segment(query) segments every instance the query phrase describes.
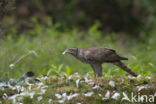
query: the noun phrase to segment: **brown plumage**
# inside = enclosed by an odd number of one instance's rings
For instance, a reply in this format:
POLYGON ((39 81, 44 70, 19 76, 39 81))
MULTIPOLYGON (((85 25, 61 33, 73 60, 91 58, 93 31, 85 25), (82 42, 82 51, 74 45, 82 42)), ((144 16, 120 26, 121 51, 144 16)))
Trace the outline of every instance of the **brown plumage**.
POLYGON ((117 55, 116 51, 111 49, 100 47, 95 47, 93 48, 70 48, 63 52, 63 54, 64 54, 68 53, 72 55, 79 60, 85 63, 90 64, 93 69, 95 73, 95 76, 102 76, 102 64, 105 63, 111 63, 121 68, 130 74, 136 77, 138 76, 134 73, 134 72, 121 62, 123 60, 128 60, 128 58, 122 57, 118 55, 117 55))

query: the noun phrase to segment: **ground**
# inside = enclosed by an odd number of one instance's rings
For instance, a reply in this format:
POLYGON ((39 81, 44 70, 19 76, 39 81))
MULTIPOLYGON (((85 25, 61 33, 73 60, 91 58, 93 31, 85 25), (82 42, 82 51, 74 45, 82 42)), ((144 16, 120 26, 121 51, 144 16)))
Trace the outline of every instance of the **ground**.
POLYGON ((78 73, 68 76, 58 77, 54 76, 48 77, 44 77, 36 79, 29 78, 21 82, 17 82, 16 80, 12 79, 6 83, 5 84, 1 82, 0 85, 1 90, 0 91, 0 101, 4 104, 16 103, 17 104, 23 103, 24 104, 56 104, 60 103, 69 104, 120 104, 118 103, 130 104, 134 103, 135 104, 142 104, 140 98, 143 97, 143 102, 148 104, 154 100, 156 100, 156 87, 155 89, 156 83, 156 76, 149 77, 145 77, 139 76, 138 78, 134 78, 129 76, 115 76, 111 77, 95 78, 91 78, 88 74, 84 76, 80 76, 78 73), (127 95, 128 99, 124 101, 124 99, 127 95), (134 95, 135 99, 132 99, 132 94, 134 95))

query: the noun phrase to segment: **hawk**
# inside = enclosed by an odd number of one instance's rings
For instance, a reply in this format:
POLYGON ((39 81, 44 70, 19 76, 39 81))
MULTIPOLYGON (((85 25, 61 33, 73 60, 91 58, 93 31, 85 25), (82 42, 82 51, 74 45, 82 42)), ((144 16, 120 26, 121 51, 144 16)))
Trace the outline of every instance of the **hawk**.
POLYGON ((137 74, 136 74, 123 63, 120 61, 124 60, 128 60, 128 58, 122 57, 117 54, 115 50, 102 47, 96 47, 92 48, 70 48, 64 51, 63 54, 64 56, 67 53, 71 54, 73 56, 82 62, 88 64, 90 64, 93 70, 94 70, 95 76, 97 76, 101 77, 102 75, 102 64, 105 63, 110 63, 115 65, 119 67, 130 74, 135 77, 137 77, 137 74))

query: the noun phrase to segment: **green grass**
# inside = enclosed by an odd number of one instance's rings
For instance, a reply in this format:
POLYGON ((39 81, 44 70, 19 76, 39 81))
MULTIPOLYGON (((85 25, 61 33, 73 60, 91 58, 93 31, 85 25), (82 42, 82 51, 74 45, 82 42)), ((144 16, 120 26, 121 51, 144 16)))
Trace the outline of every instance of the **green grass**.
MULTIPOLYGON (((151 75, 156 73, 155 69, 156 59, 155 50, 156 52, 156 42, 155 31, 151 31, 148 38, 144 41, 140 41, 139 39, 135 39, 124 35, 112 33, 104 36, 102 32, 98 30, 98 24, 93 25, 89 30, 85 31, 80 31, 77 29, 68 30, 64 32, 57 31, 57 25, 53 25, 46 28, 38 24, 36 24, 32 30, 28 31, 28 34, 19 36, 17 36, 16 30, 12 30, 13 32, 7 36, 0 40, 0 75, 1 73, 0 80, 7 80, 11 78, 18 78, 22 75, 28 71, 34 71, 36 76, 40 76, 45 75, 49 72, 49 75, 69 75, 73 73, 78 72, 83 75, 86 73, 90 73, 93 77, 93 72, 90 66, 86 64, 80 62, 72 56, 68 55, 63 56, 62 53, 66 48, 74 47, 83 48, 91 47, 100 46, 111 48, 116 50, 119 55, 130 58, 128 59, 130 60, 123 62, 135 72, 144 76, 151 75), (14 69, 9 68, 9 64, 15 64, 14 69), (33 50, 37 53, 37 57, 29 51, 33 50), (64 65, 59 68, 60 65, 64 65), (32 37, 28 36, 27 35, 32 35, 30 36, 32 37)), ((127 73, 112 65, 108 64, 103 64, 103 75, 107 77, 111 75, 126 75, 127 73)))

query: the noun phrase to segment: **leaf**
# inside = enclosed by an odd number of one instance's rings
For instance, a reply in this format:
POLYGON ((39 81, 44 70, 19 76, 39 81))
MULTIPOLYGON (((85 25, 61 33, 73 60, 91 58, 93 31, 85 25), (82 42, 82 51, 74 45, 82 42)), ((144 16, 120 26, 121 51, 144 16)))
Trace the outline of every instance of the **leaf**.
POLYGON ((63 64, 61 64, 60 66, 59 64, 58 71, 59 73, 63 67, 63 64))
POLYGON ((148 63, 149 65, 153 67, 154 66, 153 63, 149 62, 151 63, 148 63))
POLYGON ((47 76, 49 76, 52 71, 52 68, 50 68, 47 73, 47 76))
POLYGON ((55 69, 58 68, 56 66, 52 64, 51 67, 55 69))
POLYGON ((71 74, 71 70, 69 66, 66 66, 66 74, 69 76, 71 74))
POLYGON ((42 75, 45 75, 47 70, 46 68, 43 68, 41 72, 42 75))

